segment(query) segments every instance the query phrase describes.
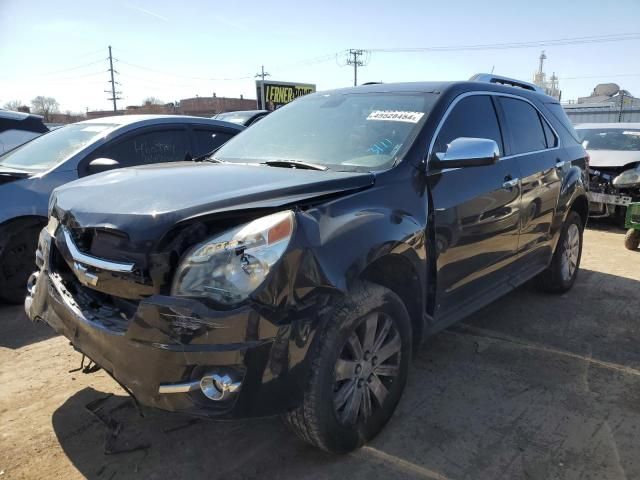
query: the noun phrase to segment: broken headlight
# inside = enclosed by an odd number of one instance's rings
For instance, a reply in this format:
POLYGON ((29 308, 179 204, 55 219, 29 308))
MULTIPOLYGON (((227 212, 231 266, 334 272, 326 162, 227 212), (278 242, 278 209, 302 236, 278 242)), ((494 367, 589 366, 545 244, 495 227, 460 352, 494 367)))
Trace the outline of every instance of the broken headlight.
POLYGON ((263 283, 273 266, 286 250, 293 232, 294 222, 294 215, 292 211, 285 211, 260 218, 201 243, 190 249, 183 258, 175 274, 172 289, 172 295, 206 297, 226 305, 233 305, 244 300, 263 283))
POLYGON ((620 188, 629 187, 635 186, 640 184, 640 164, 634 168, 626 170, 619 175, 613 179, 613 185, 620 188))

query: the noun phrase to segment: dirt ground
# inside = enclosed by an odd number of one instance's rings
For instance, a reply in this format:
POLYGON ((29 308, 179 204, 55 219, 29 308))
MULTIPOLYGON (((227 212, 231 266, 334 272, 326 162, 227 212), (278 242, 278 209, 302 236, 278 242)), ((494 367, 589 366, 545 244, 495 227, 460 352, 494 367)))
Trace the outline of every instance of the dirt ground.
POLYGON ((624 250, 622 232, 593 229, 586 231, 582 270, 573 291, 561 296, 548 296, 525 286, 427 342, 417 356, 403 400, 389 425, 370 445, 346 457, 334 457, 315 450, 294 438, 277 419, 224 423, 191 419, 175 414, 147 410, 141 418, 124 392, 103 371, 89 375, 68 372, 79 366, 80 358, 64 338, 54 336, 47 326, 30 324, 19 307, 0 307, 0 478, 88 478, 109 480, 115 478, 335 479, 421 478, 426 479, 640 479, 640 253, 624 250), (122 426, 116 437, 106 425, 122 426))

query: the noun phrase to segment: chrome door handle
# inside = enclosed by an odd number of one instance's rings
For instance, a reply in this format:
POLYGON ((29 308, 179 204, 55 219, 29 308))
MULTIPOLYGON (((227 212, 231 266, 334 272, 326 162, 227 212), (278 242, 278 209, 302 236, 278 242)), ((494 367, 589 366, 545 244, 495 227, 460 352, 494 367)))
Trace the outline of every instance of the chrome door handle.
POLYGON ((503 189, 510 190, 519 185, 520 179, 518 178, 514 178, 509 180, 505 180, 503 183, 503 189))

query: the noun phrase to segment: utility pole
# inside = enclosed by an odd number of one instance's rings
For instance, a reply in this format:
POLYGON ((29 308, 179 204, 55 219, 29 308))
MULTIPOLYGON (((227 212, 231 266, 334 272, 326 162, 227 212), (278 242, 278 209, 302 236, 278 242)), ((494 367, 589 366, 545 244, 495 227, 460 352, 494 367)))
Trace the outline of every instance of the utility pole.
POLYGON ((354 69, 354 86, 357 86, 357 70, 358 66, 364 66, 364 62, 360 58, 364 54, 364 50, 360 49, 349 49, 349 55, 347 59, 347 65, 353 65, 354 69))
MULTIPOLYGON (((260 100, 262 107, 262 109, 266 110, 264 85, 265 77, 270 76, 270 74, 266 72, 265 73, 264 66, 261 66, 261 72, 255 75, 256 78, 260 77, 261 79, 260 92, 260 100)), ((256 107, 260 108, 260 102, 256 107)))
POLYGON ((621 123, 622 121, 623 110, 624 98, 624 90, 620 90, 620 106, 619 110, 618 123, 621 123))
POLYGON ((111 91, 105 90, 105 93, 111 93, 112 97, 107 99, 113 101, 113 109, 115 113, 117 110, 117 106, 116 101, 122 98, 115 95, 122 93, 120 91, 116 92, 116 84, 121 85, 114 80, 114 73, 120 73, 113 69, 112 47, 108 45, 109 55, 109 63, 110 67, 109 69, 110 75, 111 91))

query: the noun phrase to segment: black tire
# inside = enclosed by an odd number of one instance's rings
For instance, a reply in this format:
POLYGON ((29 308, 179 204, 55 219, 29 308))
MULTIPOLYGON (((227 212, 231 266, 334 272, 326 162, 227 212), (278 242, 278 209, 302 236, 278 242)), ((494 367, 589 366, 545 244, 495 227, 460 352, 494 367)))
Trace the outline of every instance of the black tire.
POLYGON ((563 226, 552 260, 548 268, 537 276, 537 285, 542 290, 551 293, 563 293, 569 290, 573 286, 579 270, 583 243, 583 226, 581 218, 577 212, 571 211, 568 215, 563 226), (570 257, 576 261, 573 269, 567 267, 567 251, 573 243, 569 240, 575 235, 577 235, 577 252, 570 257), (574 229, 578 229, 576 234, 574 229))
POLYGON ((399 297, 388 289, 375 284, 365 283, 354 289, 323 330, 319 333, 310 358, 312 365, 302 405, 283 416, 286 424, 303 440, 328 452, 342 454, 353 451, 378 434, 393 414, 405 387, 411 354, 412 336, 410 318, 405 306, 399 297), (360 346, 373 345, 368 361, 364 351, 362 363, 344 359, 345 352, 352 351, 354 334, 362 342, 360 346), (394 349, 399 347, 399 352, 377 363, 375 354, 386 355, 394 349), (341 393, 348 391, 351 386, 352 396, 341 405, 338 398, 347 398, 341 393), (354 369, 345 368, 339 373, 339 365, 355 365, 354 369), (348 413, 355 411, 347 407, 357 404, 354 417, 348 413), (373 324, 374 337, 366 336, 373 324), (388 318, 393 325, 386 330, 388 318), (396 376, 389 376, 392 372, 397 372, 396 376), (337 376, 345 376, 342 381, 337 376), (384 398, 381 404, 378 398, 384 398))
POLYGON ((637 250, 640 245, 640 230, 634 229, 630 229, 626 232, 625 239, 625 243, 624 241, 625 247, 629 250, 637 250))
POLYGON ((19 304, 23 302, 26 295, 26 287, 28 278, 37 268, 35 261, 35 252, 37 248, 38 238, 42 225, 34 222, 13 222, 0 228, 0 300, 8 303, 19 304))

